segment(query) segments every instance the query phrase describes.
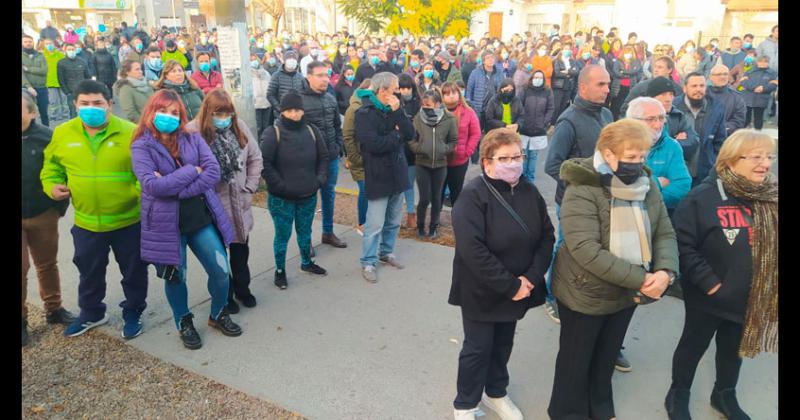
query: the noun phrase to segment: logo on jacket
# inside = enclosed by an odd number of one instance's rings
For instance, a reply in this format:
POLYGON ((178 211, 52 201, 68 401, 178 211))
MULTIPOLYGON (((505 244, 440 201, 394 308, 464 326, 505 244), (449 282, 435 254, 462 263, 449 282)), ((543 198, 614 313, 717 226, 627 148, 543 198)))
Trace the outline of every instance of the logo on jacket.
POLYGON ((724 234, 730 245, 733 245, 741 229, 747 229, 748 233, 748 241, 752 247, 752 228, 747 220, 752 220, 752 214, 751 210, 740 206, 719 206, 717 210, 717 215, 724 234))
POLYGON ((733 245, 737 236, 739 233, 740 229, 724 229, 723 227, 723 231, 730 245, 733 245))

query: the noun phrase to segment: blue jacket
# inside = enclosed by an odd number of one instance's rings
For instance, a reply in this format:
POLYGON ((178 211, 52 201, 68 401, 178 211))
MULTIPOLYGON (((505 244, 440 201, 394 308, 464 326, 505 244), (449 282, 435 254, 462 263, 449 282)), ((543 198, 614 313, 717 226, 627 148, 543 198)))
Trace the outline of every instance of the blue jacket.
POLYGON ((778 74, 773 70, 769 68, 762 69, 756 67, 745 73, 746 79, 739 85, 744 87, 744 98, 745 104, 749 107, 760 108, 764 108, 768 107, 770 94, 777 89, 777 85, 769 82, 778 79, 778 74), (764 88, 760 94, 753 91, 760 85, 764 88))
POLYGON ((746 55, 745 49, 741 49, 736 53, 734 54, 727 50, 722 53, 718 61, 718 63, 724 64, 729 69, 734 69, 732 68, 743 61, 746 55))
MULTIPOLYGON (((704 180, 715 164, 717 156, 727 136, 727 131, 725 125, 725 111, 724 104, 719 101, 714 101, 711 96, 706 95, 704 105, 697 117, 702 119, 702 126, 698 126, 696 119, 694 125, 699 137, 699 146, 697 152, 690 156, 689 163, 690 172, 693 176, 693 185, 697 185, 704 180)), ((685 113, 687 117, 691 118, 692 114, 685 102, 685 95, 680 95, 673 100, 673 105, 685 113)))
POLYGON ((508 61, 509 66, 507 70, 503 68, 503 61, 498 60, 495 65, 496 72, 502 73, 505 78, 512 78, 517 68, 518 64, 516 60, 510 59, 508 61))
POLYGON ((666 125, 664 125, 661 136, 651 148, 646 160, 646 164, 652 171, 652 178, 659 187, 664 202, 667 209, 675 209, 679 203, 688 193, 691 187, 692 180, 687 167, 683 158, 683 152, 679 143, 674 139, 669 136, 666 125), (670 182, 667 187, 662 187, 658 179, 660 177, 667 178, 670 182))
POLYGON ((695 130, 693 124, 683 111, 674 106, 667 112, 667 122, 665 126, 670 137, 678 141, 683 150, 684 159, 687 165, 693 156, 699 144, 699 136, 695 130), (682 132, 686 133, 686 139, 681 140, 677 140, 676 136, 682 132))
POLYGON ((499 88, 504 76, 503 72, 497 71, 496 67, 492 75, 487 74, 482 64, 471 73, 467 83, 465 95, 469 105, 476 113, 480 117, 484 100, 487 95, 493 95, 499 88), (492 85, 488 84, 491 79, 492 85))

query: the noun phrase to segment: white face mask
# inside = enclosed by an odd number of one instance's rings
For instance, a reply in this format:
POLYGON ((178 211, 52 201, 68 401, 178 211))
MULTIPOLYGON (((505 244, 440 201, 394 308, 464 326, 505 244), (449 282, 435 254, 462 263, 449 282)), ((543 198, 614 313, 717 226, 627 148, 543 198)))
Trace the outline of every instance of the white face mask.
POLYGON ((536 78, 532 79, 532 85, 535 87, 541 87, 544 83, 544 79, 540 78, 536 78))
POLYGON ((287 59, 285 63, 286 63, 286 68, 291 71, 297 68, 297 60, 293 58, 289 59, 287 59))
POLYGON ((538 50, 538 55, 541 56, 545 56, 547 53, 547 51, 545 50, 538 50))

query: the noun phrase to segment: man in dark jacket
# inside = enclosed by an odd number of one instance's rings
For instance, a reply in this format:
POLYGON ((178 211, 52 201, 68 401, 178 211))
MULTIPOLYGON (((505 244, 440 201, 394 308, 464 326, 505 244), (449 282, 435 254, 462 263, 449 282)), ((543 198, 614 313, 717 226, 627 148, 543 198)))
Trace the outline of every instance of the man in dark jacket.
POLYGON ((727 137, 727 131, 725 125, 725 110, 723 104, 714 100, 706 95, 706 83, 705 78, 701 73, 693 72, 686 76, 684 84, 684 94, 676 98, 673 102, 674 106, 680 109, 694 125, 695 130, 699 136, 699 144, 695 152, 689 158, 689 171, 693 178, 693 187, 703 181, 715 164, 718 152, 727 137))
POLYGON ((403 193, 409 188, 408 173, 408 166, 405 158, 404 145, 414 137, 415 130, 411 121, 401 109, 400 100, 394 95, 400 90, 397 75, 382 71, 371 78, 370 92, 362 98, 363 103, 355 114, 355 139, 361 151, 365 172, 365 189, 368 202, 361 259, 362 274, 366 281, 373 283, 377 282, 376 264, 380 261, 398 268, 403 267, 396 259, 393 253, 402 215, 403 193))
POLYGON ((93 58, 93 63, 96 73, 97 81, 98 81, 106 85, 109 89, 109 91, 113 91, 113 85, 117 78, 117 67, 114 61, 114 57, 110 54, 106 48, 106 41, 104 37, 99 37, 96 42, 96 49, 93 58))
POLYGON ((674 99, 674 84, 669 78, 660 76, 652 80, 648 87, 646 96, 656 99, 662 103, 667 115, 667 131, 670 137, 676 139, 682 148, 684 159, 688 168, 690 159, 695 152, 699 143, 699 137, 694 128, 693 122, 688 119, 684 113, 673 105, 674 99))
POLYGON ((58 30, 52 26, 52 22, 49 20, 45 20, 45 27, 40 32, 40 39, 50 39, 55 42, 61 39, 61 37, 58 30))
POLYGON ((66 96, 69 109, 70 118, 75 118, 77 115, 74 102, 75 98, 71 93, 77 88, 78 84, 84 80, 90 79, 91 77, 87 63, 77 57, 75 45, 68 44, 65 46, 66 58, 59 61, 57 65, 57 73, 59 85, 66 96))
POLYGON ((280 116, 278 111, 281 99, 284 94, 290 90, 302 91, 303 77, 298 70, 297 52, 293 51, 287 51, 284 55, 284 63, 278 71, 273 74, 267 92, 267 98, 272 107, 275 120, 280 116))
POLYGON ((22 39, 22 67, 23 75, 30 84, 35 93, 37 102, 37 106, 41 111, 41 120, 43 125, 48 126, 49 122, 48 114, 49 98, 47 83, 47 77, 48 69, 47 62, 42 53, 34 49, 34 43, 32 37, 23 34, 22 39))
MULTIPOLYGON (((485 130, 485 121, 482 117, 483 113, 483 107, 486 102, 487 96, 490 97, 498 90, 504 78, 503 74, 496 69, 494 65, 495 63, 494 54, 487 50, 481 54, 482 66, 477 67, 472 73, 467 81, 465 95, 467 101, 470 106, 477 114, 481 123, 481 127, 485 130)), ((476 158, 473 162, 477 162, 476 158)))
POLYGON ((60 280, 57 264, 58 240, 58 220, 65 212, 70 200, 54 201, 44 194, 40 176, 43 165, 44 151, 52 137, 52 131, 45 126, 36 124, 35 120, 37 113, 36 105, 32 96, 22 92, 22 146, 21 150, 22 182, 22 200, 21 204, 22 226, 22 259, 23 263, 22 278, 22 346, 26 345, 28 340, 26 299, 27 295, 27 273, 30 267, 29 254, 33 259, 38 278, 40 295, 45 305, 47 324, 58 323, 68 325, 76 319, 74 315, 62 307, 60 280))
POLYGON ((716 65, 711 69, 710 76, 711 84, 710 89, 707 93, 712 99, 723 104, 725 111, 725 124, 727 135, 730 136, 734 131, 745 127, 746 113, 746 105, 742 94, 729 86, 729 69, 723 65, 716 65))
POLYGON ((76 56, 83 61, 88 65, 88 69, 91 77, 96 77, 96 70, 94 64, 94 60, 93 55, 91 51, 87 49, 83 43, 79 41, 75 44, 76 50, 76 56))
POLYGON ((356 71, 355 78, 355 84, 360 84, 364 79, 371 78, 374 74, 386 71, 394 73, 394 69, 390 69, 385 62, 385 56, 377 49, 374 48, 369 50, 366 61, 360 65, 356 71))
POLYGON ((322 133, 326 144, 329 158, 329 164, 326 184, 321 186, 320 193, 322 197, 323 230, 322 237, 322 243, 331 245, 337 248, 344 248, 348 245, 333 233, 333 219, 335 196, 335 187, 338 179, 339 157, 343 148, 343 142, 338 105, 334 96, 328 92, 329 78, 326 65, 319 61, 312 61, 307 68, 307 79, 302 81, 302 89, 300 93, 303 100, 305 114, 304 118, 319 129, 322 133))

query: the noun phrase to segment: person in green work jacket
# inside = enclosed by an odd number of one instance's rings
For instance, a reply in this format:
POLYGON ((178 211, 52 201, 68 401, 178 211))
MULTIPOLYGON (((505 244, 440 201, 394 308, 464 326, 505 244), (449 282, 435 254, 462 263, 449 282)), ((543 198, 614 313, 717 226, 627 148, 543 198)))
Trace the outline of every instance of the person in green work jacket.
POLYGON ((74 209, 75 223, 71 230, 75 252, 73 260, 80 273, 78 305, 80 310, 79 318, 65 329, 64 335, 70 337, 81 335, 90 329, 108 322, 104 301, 106 290, 106 270, 109 246, 113 251, 123 277, 121 283, 125 297, 121 304, 124 323, 122 335, 126 340, 140 335, 142 331, 141 315, 146 306, 148 276, 147 265, 140 259, 140 188, 132 167, 130 145, 135 125, 111 114, 111 94, 104 84, 90 79, 79 83, 73 93, 79 116, 60 125, 54 130, 51 142, 44 151, 44 162, 40 177, 45 194, 57 201, 71 198, 74 209))

